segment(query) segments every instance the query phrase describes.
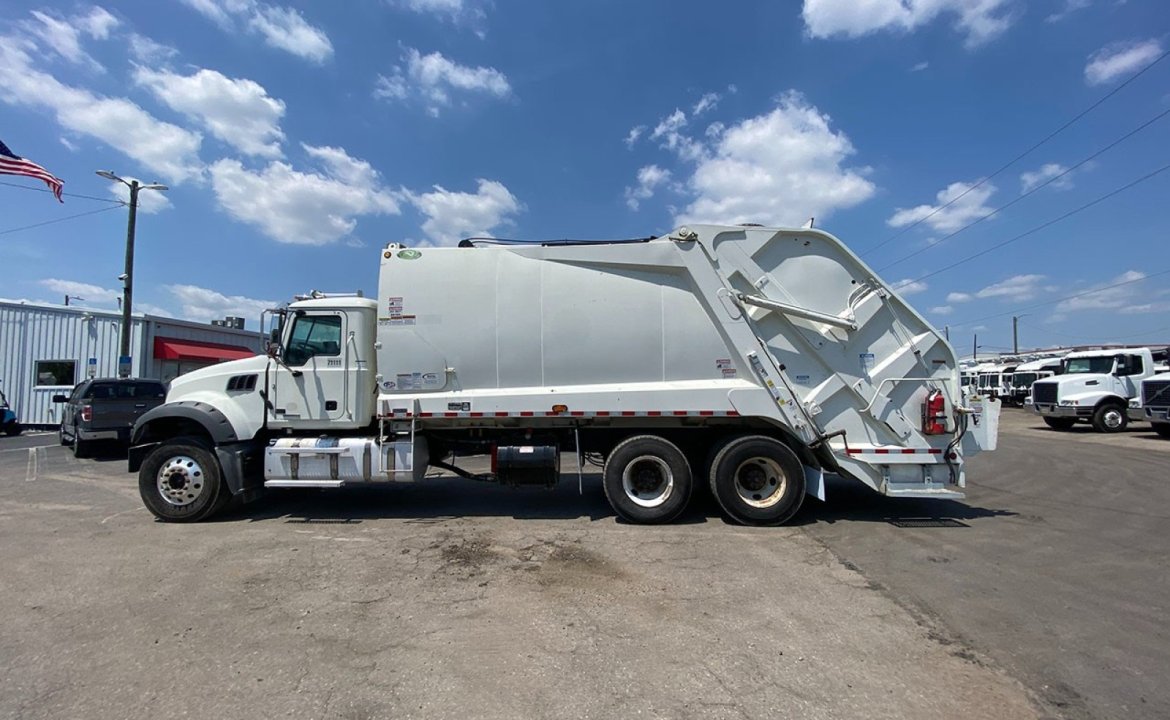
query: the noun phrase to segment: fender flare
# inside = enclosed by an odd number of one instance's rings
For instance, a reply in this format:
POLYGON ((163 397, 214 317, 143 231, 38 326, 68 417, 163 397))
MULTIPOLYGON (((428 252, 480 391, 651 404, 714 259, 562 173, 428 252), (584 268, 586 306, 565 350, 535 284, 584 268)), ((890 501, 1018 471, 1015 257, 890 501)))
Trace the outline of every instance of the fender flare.
POLYGON ((1129 400, 1118 395, 1107 395, 1094 403, 1094 411, 1102 406, 1107 404, 1114 405, 1119 405, 1124 408, 1128 409, 1129 400))
POLYGON ((162 419, 177 418, 195 422, 205 430, 216 445, 237 442, 239 438, 229 419, 219 410, 213 406, 199 401, 179 401, 172 403, 167 403, 152 409, 140 417, 136 422, 131 433, 131 445, 141 444, 147 426, 153 421, 162 419))

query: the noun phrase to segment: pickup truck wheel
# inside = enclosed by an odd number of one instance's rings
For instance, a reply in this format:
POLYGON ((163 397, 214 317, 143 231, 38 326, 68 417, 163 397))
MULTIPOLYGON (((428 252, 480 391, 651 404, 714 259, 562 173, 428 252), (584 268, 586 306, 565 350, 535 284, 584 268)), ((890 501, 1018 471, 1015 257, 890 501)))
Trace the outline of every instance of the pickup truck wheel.
POLYGON ((749 525, 778 525, 788 520, 799 510, 805 495, 804 468, 798 457, 783 443, 769 436, 753 435, 738 438, 724 446, 712 463, 709 478, 712 492, 727 515, 738 523, 749 525))
POLYGON ((1059 430, 1063 431, 1071 429, 1075 423, 1075 419, 1071 418, 1051 417, 1044 417, 1043 420, 1047 426, 1055 430, 1059 430))
POLYGON ((59 428, 59 441, 60 445, 64 446, 68 446, 72 443, 67 438, 66 427, 63 422, 59 428))
POLYGON ((167 522, 197 522, 207 519, 227 505, 231 498, 230 492, 221 480, 220 466, 214 452, 196 437, 180 437, 159 446, 146 457, 139 471, 139 493, 147 508, 160 520, 167 522))
POLYGON ((72 429, 71 441, 70 445, 75 458, 85 458, 90 452, 90 442, 84 441, 80 438, 78 427, 75 423, 72 429))
POLYGON ((1093 415, 1092 424, 1095 430, 1104 433, 1113 433, 1120 432, 1126 429, 1128 423, 1127 408, 1117 403, 1107 403, 1098 407, 1093 415))
POLYGON ((1170 439, 1170 423, 1153 423, 1152 426, 1155 433, 1161 437, 1164 438, 1170 439))
POLYGON ((610 505, 620 517, 630 522, 643 524, 666 523, 676 518, 686 507, 690 499, 693 485, 691 469, 684 454, 672 443, 658 436, 639 435, 625 439, 608 455, 603 472, 603 488, 610 505))

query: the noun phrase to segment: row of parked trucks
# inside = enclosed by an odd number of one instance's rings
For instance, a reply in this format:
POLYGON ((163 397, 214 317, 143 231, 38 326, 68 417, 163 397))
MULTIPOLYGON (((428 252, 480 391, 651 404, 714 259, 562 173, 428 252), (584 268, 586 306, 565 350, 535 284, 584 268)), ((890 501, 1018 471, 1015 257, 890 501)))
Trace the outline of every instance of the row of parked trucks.
POLYGON ((1159 435, 1170 438, 1170 369, 1166 365, 1169 350, 1142 347, 1089 350, 1069 353, 1061 357, 1048 357, 1021 363, 1014 362, 986 363, 965 370, 963 383, 967 391, 999 398, 1006 404, 1031 407, 1052 429, 1067 430, 1079 422, 1089 423, 1099 432, 1121 432, 1132 421, 1148 421, 1159 435))

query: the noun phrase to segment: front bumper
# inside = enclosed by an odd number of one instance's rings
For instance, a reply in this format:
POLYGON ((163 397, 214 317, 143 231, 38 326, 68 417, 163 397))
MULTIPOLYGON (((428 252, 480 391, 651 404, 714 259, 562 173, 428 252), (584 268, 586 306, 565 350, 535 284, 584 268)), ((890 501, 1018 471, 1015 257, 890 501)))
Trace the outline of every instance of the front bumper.
POLYGON ((1131 408, 1129 411, 1129 416, 1131 420, 1147 421, 1154 423, 1170 423, 1170 407, 1158 407, 1156 408, 1131 408))
POLYGON ((1032 408, 1034 412, 1042 416, 1076 418, 1090 418, 1093 414, 1094 408, 1090 406, 1074 406, 1047 404, 1033 404, 1032 408))

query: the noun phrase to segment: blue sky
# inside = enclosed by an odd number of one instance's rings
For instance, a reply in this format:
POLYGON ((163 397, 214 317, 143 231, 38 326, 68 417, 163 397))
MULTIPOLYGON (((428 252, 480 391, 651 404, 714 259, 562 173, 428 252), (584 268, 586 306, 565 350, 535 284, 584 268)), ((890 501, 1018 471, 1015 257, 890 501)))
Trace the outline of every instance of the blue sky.
MULTIPOLYGON (((388 241, 446 246, 471 233, 531 239, 641 237, 697 221, 800 225, 810 217, 858 251, 937 325, 950 324, 954 345, 966 351, 976 331, 985 350, 1011 346, 1011 313, 1021 313, 1021 344, 1170 341, 1170 274, 1144 278, 1169 269, 1170 171, 1159 174, 1070 218, 947 271, 918 279, 1101 197, 1170 163, 1170 117, 1154 123, 1056 181, 1051 179, 1170 107, 1170 58, 1157 64, 1070 127, 997 176, 987 176, 1130 78, 1169 48, 1170 14, 1161 0, 794 0, 787 2, 479 2, 475 0, 352 0, 342 3, 276 0, 169 0, 165 2, 31 3, 9 0, 0 11, 0 140, 65 180, 66 201, 0 184, 0 261, 3 297, 60 301, 68 292, 98 307, 115 307, 127 217, 97 169, 171 186, 166 194, 143 192, 137 244, 135 307, 199 320, 258 311, 306 289, 375 291, 378 247, 388 241), (1045 181, 1052 181, 1002 212, 939 244, 938 240, 1045 181), (1059 303, 1052 300, 1118 283, 1126 283, 1059 303)), ((34 181, 5 176, 1 181, 34 188, 34 181)))

